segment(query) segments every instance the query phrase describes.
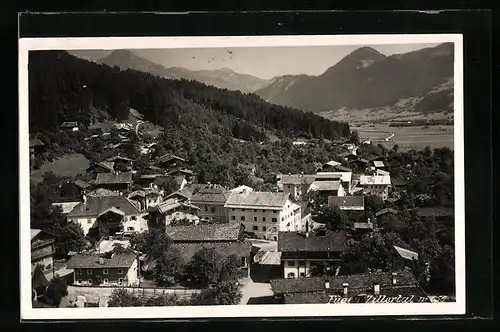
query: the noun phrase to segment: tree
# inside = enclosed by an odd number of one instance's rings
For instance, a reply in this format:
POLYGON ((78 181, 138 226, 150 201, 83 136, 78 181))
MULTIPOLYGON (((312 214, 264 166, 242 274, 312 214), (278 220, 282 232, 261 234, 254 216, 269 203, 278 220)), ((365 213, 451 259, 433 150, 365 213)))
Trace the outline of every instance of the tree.
POLYGON ((233 281, 238 279, 238 274, 240 270, 239 261, 238 257, 236 255, 232 254, 230 254, 223 263, 219 276, 219 281, 233 281))
POLYGON ((241 287, 239 283, 234 281, 224 281, 216 284, 213 288, 205 289, 199 294, 194 295, 191 301, 193 305, 236 305, 240 303, 242 296, 241 287))
POLYGON ((118 288, 120 289, 114 289, 111 294, 108 300, 108 307, 134 307, 141 306, 142 304, 139 298, 138 298, 126 290, 122 288, 118 288))
POLYGON ((51 230, 56 236, 55 244, 56 252, 56 256, 60 257, 64 257, 71 251, 78 252, 84 249, 86 245, 85 237, 81 225, 76 223, 72 221, 66 222, 59 223, 54 224, 51 230))
POLYGON ((190 265, 190 270, 195 280, 199 282, 203 286, 207 286, 210 284, 218 282, 222 265, 222 258, 218 252, 212 247, 206 247, 196 252, 192 259, 190 265))
POLYGON ((338 230, 346 228, 348 226, 349 222, 345 213, 340 208, 336 206, 332 207, 328 206, 323 206, 318 213, 316 222, 325 224, 327 229, 332 230, 338 230))
POLYGON ((157 260, 154 272, 154 278, 159 284, 164 285, 170 286, 176 283, 179 279, 182 274, 183 270, 183 262, 180 253, 178 249, 171 246, 167 251, 163 252, 157 260))
POLYGON ((161 228, 152 228, 145 232, 141 233, 135 234, 131 237, 130 242, 131 248, 142 253, 149 255, 154 259, 158 259, 171 247, 172 241, 166 234, 165 229, 160 227, 161 228))
POLYGON ((59 307, 63 298, 67 296, 68 294, 67 284, 66 281, 58 276, 55 276, 50 282, 45 292, 44 296, 47 301, 55 307, 59 307))
POLYGON ((129 248, 124 247, 123 244, 119 243, 114 243, 113 245, 112 254, 123 254, 131 252, 131 249, 129 248))
POLYGON ((160 177, 156 179, 155 178, 154 184, 158 186, 158 188, 164 191, 166 196, 178 190, 179 186, 175 180, 172 176, 167 176, 165 177, 160 177))

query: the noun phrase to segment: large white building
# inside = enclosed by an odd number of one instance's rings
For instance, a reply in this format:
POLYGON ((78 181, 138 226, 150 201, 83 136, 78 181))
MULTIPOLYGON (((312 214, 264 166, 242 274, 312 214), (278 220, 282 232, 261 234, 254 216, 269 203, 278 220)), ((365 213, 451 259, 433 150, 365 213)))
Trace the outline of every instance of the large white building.
POLYGON ((360 175, 359 186, 363 188, 363 193, 366 195, 372 195, 380 197, 383 200, 387 200, 389 193, 389 188, 391 184, 391 179, 390 175, 360 175))
POLYGON ((260 192, 252 191, 253 192, 241 191, 231 193, 225 205, 228 212, 229 221, 232 223, 242 223, 245 227, 245 231, 255 234, 257 238, 273 240, 277 241, 279 231, 294 231, 302 229, 301 207, 291 201, 289 193, 260 192))

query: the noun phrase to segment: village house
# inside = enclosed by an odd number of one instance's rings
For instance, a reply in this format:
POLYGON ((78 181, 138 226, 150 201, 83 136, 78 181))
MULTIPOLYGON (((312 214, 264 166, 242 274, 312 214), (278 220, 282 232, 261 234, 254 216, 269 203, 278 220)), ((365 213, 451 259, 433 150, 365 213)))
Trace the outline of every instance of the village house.
POLYGON ((290 195, 290 198, 295 201, 302 199, 303 195, 309 192, 310 188, 316 177, 315 175, 309 174, 279 174, 277 184, 279 190, 290 195))
POLYGON ((364 196, 345 196, 341 197, 335 196, 330 196, 328 199, 328 206, 333 207, 335 206, 344 211, 364 211, 365 209, 364 200, 364 196))
POLYGON ((325 181, 332 180, 336 181, 339 177, 345 193, 351 193, 352 172, 318 172, 316 175, 315 182, 325 180, 325 181))
POLYGON ((161 178, 164 177, 164 174, 160 173, 156 173, 152 174, 142 174, 139 179, 136 183, 143 187, 144 188, 152 188, 154 187, 154 183, 157 178, 161 178))
POLYGON ((337 173, 323 173, 320 177, 316 176, 315 181, 311 184, 310 190, 318 194, 318 200, 321 202, 327 203, 328 197, 333 196, 346 196, 346 191, 342 183, 342 175, 337 173))
POLYGON ((377 170, 382 169, 384 169, 386 166, 384 162, 385 161, 379 160, 375 160, 373 161, 373 165, 377 170))
POLYGON ((165 226, 169 226, 173 221, 178 220, 187 220, 196 226, 199 222, 200 218, 198 215, 200 208, 191 204, 189 200, 180 201, 176 198, 170 198, 149 209, 149 219, 156 227, 165 226))
POLYGON ((191 183, 194 180, 195 176, 194 172, 188 169, 175 169, 167 173, 170 176, 177 177, 181 177, 186 180, 187 183, 191 183))
POLYGON ((79 204, 80 204, 80 201, 66 201, 62 202, 55 202, 51 204, 52 209, 57 207, 61 209, 61 214, 66 215, 73 210, 73 208, 79 204))
POLYGON ((250 192, 232 192, 224 206, 227 210, 230 223, 240 223, 244 225, 246 232, 258 238, 265 239, 270 239, 276 241, 279 231, 295 231, 302 228, 300 206, 292 202, 287 193, 259 192, 254 191, 250 192))
POLYGON ((332 161, 334 160, 330 161, 329 161, 322 165, 321 171, 324 172, 332 172, 336 170, 335 167, 340 166, 341 166, 341 163, 336 161, 332 161))
POLYGON ((139 280, 138 260, 134 253, 128 253, 124 254, 113 254, 110 259, 91 254, 86 255, 82 254, 75 255, 67 262, 67 267, 74 270, 74 285, 83 286, 139 286, 139 280))
POLYGON ((60 127, 60 129, 66 131, 75 132, 79 130, 79 123, 75 121, 70 121, 72 122, 63 122, 60 127))
POLYGON ((393 191, 398 192, 404 192, 407 190, 408 186, 408 182, 406 179, 399 177, 395 177, 391 179, 392 189, 393 191))
POLYGON ((316 304, 359 303, 430 303, 430 299, 421 286, 410 271, 398 271, 396 272, 376 272, 322 277, 291 279, 281 279, 271 280, 271 288, 276 299, 283 304, 316 304))
POLYGON ((102 188, 114 191, 125 191, 129 190, 133 182, 132 176, 134 176, 130 171, 125 173, 98 173, 95 182, 96 187, 102 188))
POLYGON ((90 190, 92 186, 91 184, 85 181, 78 179, 73 182, 74 186, 75 186, 79 189, 82 194, 85 192, 90 190))
POLYGON ((129 193, 127 197, 131 200, 137 202, 139 205, 141 210, 146 210, 152 207, 156 206, 161 203, 162 197, 161 192, 156 188, 145 188, 147 189, 132 191, 134 192, 129 193))
POLYGON ((119 232, 140 232, 148 229, 147 221, 143 217, 144 213, 140 211, 140 208, 134 202, 123 196, 118 196, 89 197, 83 196, 83 201, 74 207, 72 211, 67 214, 68 219, 78 223, 82 228, 85 235, 89 234, 93 236, 100 235, 103 229, 110 235, 119 232))
POLYGON ((363 193, 366 195, 374 195, 380 197, 383 201, 387 200, 389 193, 389 188, 391 184, 391 179, 390 175, 361 175, 358 185, 363 188, 363 193))
POLYGON ((54 235, 42 230, 38 229, 31 229, 31 272, 33 276, 33 274, 37 265, 44 273, 48 271, 53 270, 54 266, 53 256, 55 252, 54 241, 54 235))
POLYGON ((318 265, 326 265, 334 272, 341 260, 341 254, 347 250, 347 238, 345 233, 341 232, 327 232, 323 235, 316 235, 307 231, 303 233, 299 232, 278 232, 278 251, 281 252, 281 258, 283 270, 283 276, 286 278, 303 278, 310 277, 318 265))
POLYGON ((225 188, 219 185, 208 183, 198 190, 191 198, 191 203, 200 208, 199 215, 200 219, 205 221, 220 222, 228 222, 228 217, 227 211, 224 206, 231 193, 225 188))
POLYGON ((113 170, 123 172, 129 171, 132 169, 133 163, 133 159, 127 158, 128 157, 117 156, 113 156, 115 157, 107 158, 106 161, 114 164, 113 170))
POLYGON ((45 145, 40 139, 36 138, 29 140, 29 146, 30 156, 31 158, 35 158, 36 155, 45 151, 45 145))
POLYGON ((193 194, 192 193, 191 189, 187 187, 186 187, 181 190, 176 191, 170 194, 165 197, 165 200, 172 199, 176 199, 180 202, 190 200, 193 194))
POLYGON ((88 169, 87 167, 86 173, 114 173, 114 162, 106 161, 102 161, 92 164, 88 169))
POLYGON ((395 209, 389 208, 384 208, 376 213, 375 216, 377 218, 379 218, 383 216, 388 215, 390 214, 395 215, 399 214, 399 211, 395 209))
POLYGON ((249 191, 253 191, 254 189, 248 186, 244 185, 241 185, 237 187, 230 190, 230 192, 234 192, 249 191))

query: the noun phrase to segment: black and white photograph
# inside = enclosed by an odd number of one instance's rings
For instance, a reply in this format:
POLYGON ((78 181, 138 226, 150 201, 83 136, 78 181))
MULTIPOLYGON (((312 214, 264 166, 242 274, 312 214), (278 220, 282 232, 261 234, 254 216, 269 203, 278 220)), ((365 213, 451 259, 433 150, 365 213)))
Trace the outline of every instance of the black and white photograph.
POLYGON ((402 35, 213 37, 21 38, 19 44, 20 111, 19 116, 20 175, 21 315, 26 319, 257 317, 348 316, 465 314, 465 233, 463 128, 462 35, 402 35))

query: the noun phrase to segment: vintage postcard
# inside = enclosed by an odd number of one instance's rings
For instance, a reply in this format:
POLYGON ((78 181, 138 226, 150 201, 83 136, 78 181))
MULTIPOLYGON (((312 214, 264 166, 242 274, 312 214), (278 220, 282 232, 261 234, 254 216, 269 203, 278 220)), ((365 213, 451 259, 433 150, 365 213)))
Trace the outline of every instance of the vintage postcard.
POLYGON ((436 315, 465 314, 465 251, 462 35, 429 34, 425 35, 388 35, 102 38, 32 38, 19 40, 20 229, 21 319, 80 319, 436 315))

